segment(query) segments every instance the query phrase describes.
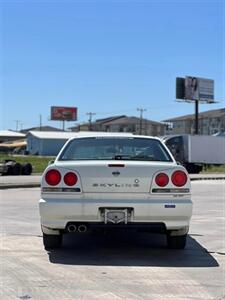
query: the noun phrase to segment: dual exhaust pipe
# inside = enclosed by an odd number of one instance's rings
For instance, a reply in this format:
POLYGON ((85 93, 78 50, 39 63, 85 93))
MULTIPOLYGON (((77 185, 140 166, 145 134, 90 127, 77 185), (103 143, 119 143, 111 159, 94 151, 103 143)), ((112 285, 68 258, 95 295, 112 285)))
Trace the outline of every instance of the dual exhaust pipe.
POLYGON ((85 233, 87 230, 87 226, 83 224, 79 225, 78 226, 74 224, 69 224, 67 228, 68 232, 73 233, 77 231, 80 233, 85 233))

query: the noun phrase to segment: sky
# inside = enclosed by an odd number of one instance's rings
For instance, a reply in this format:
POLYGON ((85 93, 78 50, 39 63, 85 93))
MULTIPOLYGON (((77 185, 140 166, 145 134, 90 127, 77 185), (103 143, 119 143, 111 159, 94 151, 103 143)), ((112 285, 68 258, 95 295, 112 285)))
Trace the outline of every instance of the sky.
POLYGON ((50 106, 65 106, 78 107, 78 122, 67 122, 66 128, 88 120, 88 112, 96 113, 94 119, 123 114, 130 116, 139 116, 138 108, 146 109, 143 116, 151 120, 160 121, 185 114, 194 113, 194 104, 175 102, 175 77, 195 76, 214 79, 216 104, 201 104, 199 110, 203 111, 225 107, 225 1, 221 0, 179 0, 169 1, 163 0, 92 0, 37 1, 31 0, 0 1, 1 20, 0 25, 0 109, 0 129, 16 129, 16 120, 20 120, 18 129, 39 126, 40 114, 42 118, 42 124, 58 127, 62 126, 59 121, 50 121, 50 106))

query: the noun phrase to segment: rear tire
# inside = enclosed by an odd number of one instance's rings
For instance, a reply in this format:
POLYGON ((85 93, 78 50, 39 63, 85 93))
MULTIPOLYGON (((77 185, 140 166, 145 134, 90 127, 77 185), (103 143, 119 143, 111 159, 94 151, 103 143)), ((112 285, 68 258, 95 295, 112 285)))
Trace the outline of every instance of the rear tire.
POLYGON ((7 169, 6 173, 3 174, 5 175, 13 175, 13 166, 11 165, 7 165, 7 169))
POLYGON ((29 163, 24 163, 26 164, 22 165, 22 173, 21 171, 22 175, 30 175, 32 172, 32 165, 29 163))
POLYGON ((21 173, 22 167, 20 163, 15 163, 13 166, 13 175, 20 175, 21 173))
POLYGON ((5 160, 5 164, 7 167, 7 173, 6 171, 5 175, 14 175, 14 167, 15 161, 9 160, 5 160))
POLYGON ((46 250, 57 249, 61 247, 62 243, 62 234, 58 235, 48 235, 44 233, 43 234, 43 243, 46 250))
POLYGON ((167 236, 167 244, 169 249, 184 249, 186 244, 187 235, 177 236, 171 236, 169 233, 167 236))

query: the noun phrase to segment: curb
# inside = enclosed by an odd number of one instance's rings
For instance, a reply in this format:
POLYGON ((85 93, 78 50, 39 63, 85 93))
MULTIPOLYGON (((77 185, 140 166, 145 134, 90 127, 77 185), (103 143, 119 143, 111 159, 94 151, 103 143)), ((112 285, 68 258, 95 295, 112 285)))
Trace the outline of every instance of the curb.
MULTIPOLYGON (((0 190, 7 189, 25 188, 31 188, 40 187, 40 183, 28 183, 26 184, 1 184, 0 186, 0 190)), ((213 180, 225 180, 225 176, 212 177, 208 176, 209 177, 202 177, 190 178, 191 181, 196 181, 213 180)))

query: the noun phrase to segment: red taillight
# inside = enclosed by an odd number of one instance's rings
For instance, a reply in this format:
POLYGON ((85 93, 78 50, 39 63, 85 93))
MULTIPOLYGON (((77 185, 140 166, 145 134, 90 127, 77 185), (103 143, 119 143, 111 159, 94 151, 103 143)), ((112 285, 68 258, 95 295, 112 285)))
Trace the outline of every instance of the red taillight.
POLYGON ((172 175, 171 180, 172 178, 172 183, 176 186, 180 187, 185 185, 187 181, 187 176, 185 172, 181 171, 175 171, 172 175))
POLYGON ((169 181, 169 177, 164 173, 161 173, 157 175, 155 179, 156 184, 161 187, 163 187, 167 185, 169 181))
POLYGON ((78 179, 78 178, 76 174, 72 172, 69 172, 65 174, 64 179, 64 183, 69 186, 72 186, 76 184, 78 179))
POLYGON ((61 180, 61 175, 59 171, 57 170, 54 169, 50 170, 46 173, 45 178, 45 179, 47 183, 48 184, 52 186, 55 186, 59 184, 61 180))

